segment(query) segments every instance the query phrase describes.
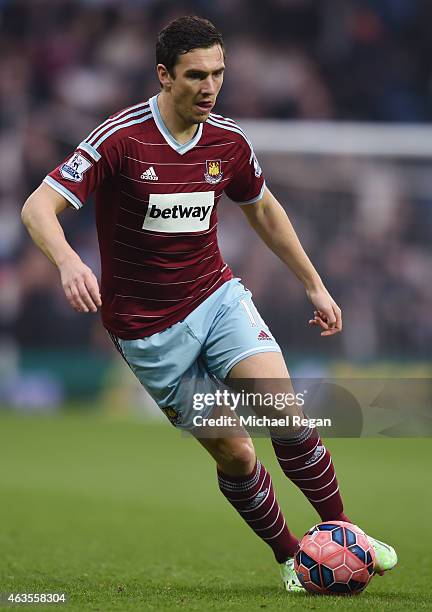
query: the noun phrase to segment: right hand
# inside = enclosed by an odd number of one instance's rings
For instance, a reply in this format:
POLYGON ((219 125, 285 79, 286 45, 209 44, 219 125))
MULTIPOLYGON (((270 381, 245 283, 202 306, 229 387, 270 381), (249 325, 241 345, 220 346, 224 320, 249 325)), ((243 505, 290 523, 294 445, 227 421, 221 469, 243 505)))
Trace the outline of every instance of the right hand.
POLYGON ((101 305, 101 297, 98 282, 96 277, 90 268, 84 264, 80 258, 78 256, 67 260, 59 266, 62 284, 66 297, 73 308, 78 312, 96 312, 101 305))

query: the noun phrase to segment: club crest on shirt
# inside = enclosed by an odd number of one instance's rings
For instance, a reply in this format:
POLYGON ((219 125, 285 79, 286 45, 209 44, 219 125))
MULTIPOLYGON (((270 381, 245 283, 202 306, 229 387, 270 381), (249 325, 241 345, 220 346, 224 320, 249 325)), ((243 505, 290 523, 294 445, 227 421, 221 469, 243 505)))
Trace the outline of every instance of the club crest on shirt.
POLYGON ((204 175, 206 181, 211 184, 216 184, 220 182, 223 176, 221 169, 221 160, 206 160, 206 171, 204 175))
POLYGON ((60 173, 63 178, 69 180, 76 182, 82 182, 84 173, 92 166, 92 163, 79 153, 75 153, 71 158, 60 167, 60 173))

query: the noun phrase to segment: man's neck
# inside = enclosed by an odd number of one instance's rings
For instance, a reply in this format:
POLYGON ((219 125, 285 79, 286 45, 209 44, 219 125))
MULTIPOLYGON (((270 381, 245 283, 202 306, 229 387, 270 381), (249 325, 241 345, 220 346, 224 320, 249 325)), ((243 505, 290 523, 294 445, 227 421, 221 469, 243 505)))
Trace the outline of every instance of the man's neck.
POLYGON ((181 144, 188 142, 195 135, 198 125, 199 124, 186 124, 184 120, 175 112, 168 94, 166 92, 162 91, 157 98, 157 103, 163 122, 175 140, 181 144))

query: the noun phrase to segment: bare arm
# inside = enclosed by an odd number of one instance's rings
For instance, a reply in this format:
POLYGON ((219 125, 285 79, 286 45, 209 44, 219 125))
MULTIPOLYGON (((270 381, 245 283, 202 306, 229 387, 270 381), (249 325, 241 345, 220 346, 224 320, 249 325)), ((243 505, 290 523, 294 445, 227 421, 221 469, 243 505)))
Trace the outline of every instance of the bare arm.
POLYGON ((66 199, 46 184, 41 184, 30 196, 25 203, 21 213, 22 221, 26 226, 34 242, 57 267, 60 273, 63 289, 68 300, 75 310, 82 312, 96 312, 101 303, 98 281, 93 273, 82 261, 66 240, 63 230, 58 220, 57 216, 67 208, 68 204, 66 199))
POLYGON ((342 322, 341 311, 328 292, 313 265, 304 250, 286 213, 283 208, 266 187, 263 198, 257 203, 241 206, 242 210, 253 228, 265 243, 291 270, 304 285, 308 297, 316 308, 313 319, 308 322, 312 325, 317 325, 323 330, 321 335, 325 336, 337 333, 342 330, 342 322))

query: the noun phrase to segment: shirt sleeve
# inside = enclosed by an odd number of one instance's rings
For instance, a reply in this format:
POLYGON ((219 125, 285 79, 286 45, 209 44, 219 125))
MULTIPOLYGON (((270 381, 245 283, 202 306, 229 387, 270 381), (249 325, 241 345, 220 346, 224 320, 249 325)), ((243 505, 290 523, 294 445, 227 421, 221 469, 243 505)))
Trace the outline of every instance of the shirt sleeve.
POLYGON ((251 145, 245 141, 245 147, 242 146, 237 163, 235 167, 232 179, 225 188, 225 192, 228 197, 235 202, 242 205, 255 203, 261 199, 264 193, 265 183, 263 173, 256 156, 251 145))
POLYGON ((69 203, 76 209, 80 209, 89 197, 105 180, 118 172, 120 168, 121 154, 121 143, 118 139, 108 138, 97 150, 84 141, 56 168, 45 177, 44 182, 66 198, 69 203))

